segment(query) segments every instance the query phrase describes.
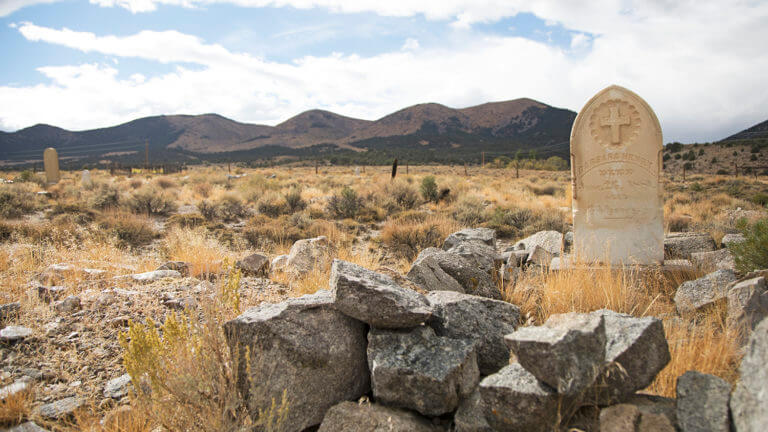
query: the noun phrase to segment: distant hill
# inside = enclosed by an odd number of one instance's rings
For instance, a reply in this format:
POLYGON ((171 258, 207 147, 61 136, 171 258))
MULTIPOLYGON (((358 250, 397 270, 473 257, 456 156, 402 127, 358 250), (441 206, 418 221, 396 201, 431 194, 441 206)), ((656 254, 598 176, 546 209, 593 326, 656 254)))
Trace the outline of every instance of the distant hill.
POLYGON ((748 140, 761 139, 761 140, 765 139, 768 140, 768 120, 766 120, 740 132, 723 139, 723 141, 748 140))
POLYGON ((240 123, 215 114, 155 116, 139 119, 113 127, 82 131, 70 131, 47 125, 37 125, 11 133, 0 132, 0 163, 31 163, 41 160, 42 151, 49 146, 57 149, 63 165, 75 166, 100 162, 138 163, 144 161, 145 143, 149 144, 150 162, 194 162, 202 160, 264 160, 277 157, 300 158, 330 158, 339 163, 381 163, 395 157, 415 163, 479 161, 481 152, 485 152, 487 160, 500 155, 512 156, 517 150, 528 151, 534 149, 541 158, 556 155, 567 158, 570 129, 576 113, 524 98, 509 101, 488 103, 463 109, 456 109, 433 103, 414 105, 373 121, 352 118, 321 110, 309 110, 275 126, 240 123))

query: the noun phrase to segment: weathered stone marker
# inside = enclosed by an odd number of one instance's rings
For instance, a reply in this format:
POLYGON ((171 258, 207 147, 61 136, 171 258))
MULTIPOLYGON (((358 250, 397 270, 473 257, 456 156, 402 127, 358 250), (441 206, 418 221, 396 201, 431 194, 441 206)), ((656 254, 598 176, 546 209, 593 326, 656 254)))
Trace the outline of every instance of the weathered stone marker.
POLYGON ((54 148, 47 148, 44 152, 43 159, 44 157, 44 168, 46 176, 46 180, 48 184, 54 184, 60 182, 60 175, 58 153, 54 148))
POLYGON ((628 264, 661 264, 663 260, 662 158, 662 133, 657 117, 645 101, 629 90, 613 85, 599 92, 582 108, 573 125, 570 144, 571 154, 573 201, 574 249, 577 260, 584 262, 599 262, 615 265, 628 264))
POLYGON ((89 170, 84 170, 82 171, 81 184, 82 186, 87 188, 93 185, 92 179, 89 170))

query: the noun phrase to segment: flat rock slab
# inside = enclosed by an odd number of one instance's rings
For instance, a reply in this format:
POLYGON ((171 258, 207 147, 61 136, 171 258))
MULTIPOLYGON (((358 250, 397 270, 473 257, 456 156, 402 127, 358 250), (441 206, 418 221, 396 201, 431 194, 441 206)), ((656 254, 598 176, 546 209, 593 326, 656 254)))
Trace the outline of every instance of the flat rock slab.
POLYGON ((301 430, 321 423, 326 411, 332 406, 342 401, 356 399, 370 390, 370 379, 366 357, 366 325, 334 309, 334 295, 325 289, 313 294, 275 304, 264 303, 248 310, 235 319, 224 324, 225 333, 230 347, 238 358, 238 388, 253 418, 257 417, 260 410, 269 409, 274 401, 280 405, 284 390, 290 407, 283 426, 288 430, 301 430))
POLYGON ((719 250, 707 252, 697 252, 691 253, 691 260, 693 264, 706 271, 727 270, 735 270, 735 262, 731 252, 727 249, 719 249, 719 250))
POLYGON ((479 269, 468 260, 460 255, 435 248, 428 248, 421 251, 408 274, 408 279, 427 291, 442 290, 456 291, 490 298, 501 299, 501 295, 490 274, 479 269), (455 283, 450 282, 451 278, 455 283))
POLYGON ((682 232, 680 233, 670 233, 665 236, 664 241, 664 259, 690 259, 692 253, 713 251, 716 249, 714 241, 709 234, 705 233, 682 232))
POLYGON ((612 404, 622 401, 635 392, 643 389, 650 385, 660 371, 669 363, 671 356, 661 320, 653 317, 638 318, 605 309, 590 313, 604 318, 606 339, 605 354, 606 367, 595 382, 594 395, 587 398, 603 406, 612 404))
POLYGON ((678 288, 674 298, 677 311, 680 314, 687 314, 699 311, 707 307, 713 306, 717 302, 725 302, 728 291, 728 285, 737 279, 733 270, 718 270, 698 279, 682 283, 678 288))
POLYGON ((739 233, 730 233, 724 235, 721 241, 722 246, 727 248, 730 245, 744 242, 746 239, 743 234, 739 233))
POLYGON ((106 383, 103 393, 105 398, 119 399, 128 394, 130 390, 131 386, 131 378, 129 374, 125 374, 113 379, 112 379, 106 383))
POLYGON ((390 432, 394 431, 411 432, 439 432, 444 430, 433 425, 429 420, 412 412, 400 409, 388 407, 377 404, 363 404, 347 401, 338 404, 329 409, 317 432, 390 432))
POLYGON ((505 341, 522 366, 539 380, 556 389, 559 393, 569 395, 578 393, 592 385, 595 379, 602 370, 605 359, 606 331, 603 317, 599 315, 568 313, 553 315, 542 326, 530 327, 523 327, 505 337, 505 341))
POLYGON ((503 263, 503 259, 501 255, 497 253, 494 248, 481 243, 469 242, 463 242, 447 250, 446 252, 455 254, 460 256, 467 260, 472 265, 481 271, 490 275, 496 273, 503 263))
POLYGON ((22 326, 11 325, 4 328, 0 331, 0 342, 15 342, 23 340, 33 335, 34 331, 30 328, 22 326))
POLYGON ((69 397, 43 405, 38 408, 38 412, 41 417, 51 420, 61 420, 74 414, 74 412, 84 404, 83 400, 77 397, 69 397))
POLYGON ((327 237, 321 236, 315 238, 298 240, 292 246, 286 260, 286 270, 294 275, 298 275, 310 272, 317 267, 321 267, 328 263, 331 247, 327 237))
POLYGON ((157 268, 156 270, 173 270, 178 271, 184 276, 189 276, 189 264, 185 262, 181 261, 168 261, 157 268))
POLYGON ((661 414, 655 414, 647 412, 642 412, 637 406, 630 404, 619 404, 601 410, 600 415, 600 432, 675 432, 676 430, 674 426, 667 417, 661 414))
POLYGON ((756 432, 765 430, 765 426, 768 425, 768 387, 768 349, 768 319, 763 319, 754 330, 752 334, 739 370, 740 378, 731 396, 730 406, 733 423, 737 432, 752 431, 756 432))
POLYGON ((349 316, 378 328, 403 328, 414 327, 426 321, 431 315, 431 309, 428 301, 422 294, 407 288, 403 288, 388 276, 367 269, 355 264, 340 260, 333 260, 330 278, 330 287, 335 296, 335 303, 336 309, 349 316))
POLYGON ((138 282, 146 282, 144 283, 154 282, 166 278, 182 278, 182 274, 178 271, 174 270, 157 270, 153 271, 133 274, 128 276, 128 278, 138 282))
POLYGON ((557 231, 553 231, 540 231, 524 239, 519 241, 513 246, 515 250, 523 250, 532 251, 537 245, 545 251, 555 256, 560 254, 563 243, 563 234, 557 231))
POLYGON ((26 422, 21 424, 4 430, 6 432, 48 432, 48 430, 41 427, 33 422, 26 422))
POLYGON ((726 381, 718 377, 693 371, 689 371, 678 378, 676 387, 677 405, 676 415, 679 428, 683 432, 730 432, 729 403, 731 387, 726 381))
POLYGON ((479 376, 474 343, 469 341, 437 336, 432 328, 423 326, 406 331, 371 329, 368 336, 368 363, 370 370, 374 398, 381 403, 396 407, 411 409, 428 416, 437 416, 454 411, 462 399, 470 395, 479 380, 479 376))
POLYGON ((427 294, 427 298, 433 310, 433 316, 428 322, 438 335, 452 338, 469 340, 477 344, 478 365, 481 375, 488 375, 497 371, 509 363, 509 349, 504 342, 504 336, 515 331, 519 324, 520 312, 519 307, 506 302, 449 291, 434 291, 427 294))
POLYGON ((489 228, 467 228, 449 235, 444 242, 443 249, 447 250, 463 242, 473 242, 483 244, 495 249, 496 245, 496 231, 489 228))

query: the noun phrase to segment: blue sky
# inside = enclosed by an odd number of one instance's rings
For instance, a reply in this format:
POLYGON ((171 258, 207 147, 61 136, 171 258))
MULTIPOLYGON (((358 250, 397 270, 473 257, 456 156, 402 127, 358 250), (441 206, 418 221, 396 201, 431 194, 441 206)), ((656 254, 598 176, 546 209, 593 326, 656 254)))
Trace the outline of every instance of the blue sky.
POLYGON ((307 109, 320 108, 359 118, 374 119, 415 103, 436 102, 455 107, 525 97, 577 111, 593 93, 615 82, 641 94, 659 114, 666 140, 700 141, 717 139, 768 118, 768 93, 761 87, 768 57, 760 42, 768 39, 768 6, 763 2, 684 2, 605 0, 579 6, 565 0, 542 0, 533 4, 519 0, 371 1, 305 0, 0 0, 0 44, 4 67, 0 68, 0 129, 8 131, 43 122, 75 130, 113 125, 147 115, 216 112, 239 121, 275 124, 307 109))

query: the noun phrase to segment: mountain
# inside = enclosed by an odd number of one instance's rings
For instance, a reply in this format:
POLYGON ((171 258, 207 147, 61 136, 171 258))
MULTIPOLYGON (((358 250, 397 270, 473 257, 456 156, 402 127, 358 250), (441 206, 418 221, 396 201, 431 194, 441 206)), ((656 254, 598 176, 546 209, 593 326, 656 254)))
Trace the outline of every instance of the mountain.
POLYGON ((144 161, 146 143, 151 162, 193 162, 201 160, 260 160, 283 156, 298 158, 333 158, 340 163, 356 161, 373 163, 397 157, 415 162, 447 162, 478 161, 484 151, 488 160, 500 155, 512 156, 517 150, 536 150, 539 156, 557 155, 567 158, 570 128, 575 117, 574 112, 549 106, 526 98, 456 109, 433 103, 414 105, 373 121, 352 118, 321 110, 306 111, 275 126, 240 123, 215 114, 158 116, 143 118, 112 127, 82 131, 69 131, 49 125, 37 125, 11 133, 0 132, 0 164, 38 162, 45 147, 55 147, 59 153, 62 164, 75 166, 99 162, 139 163, 144 161))
POLYGON ((766 120, 740 132, 730 136, 721 141, 749 140, 764 140, 768 139, 768 120, 766 120))

